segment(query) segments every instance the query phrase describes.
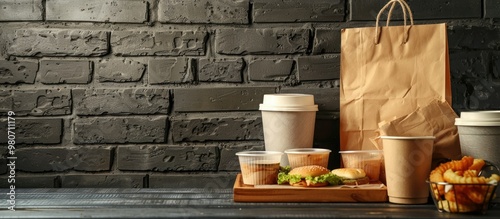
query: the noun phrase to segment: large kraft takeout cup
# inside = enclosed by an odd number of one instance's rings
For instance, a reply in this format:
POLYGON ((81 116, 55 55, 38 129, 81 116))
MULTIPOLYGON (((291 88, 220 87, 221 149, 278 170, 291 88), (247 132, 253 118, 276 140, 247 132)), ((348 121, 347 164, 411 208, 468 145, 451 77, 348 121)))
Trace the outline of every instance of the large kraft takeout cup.
POLYGON ((380 136, 383 146, 386 181, 389 202, 401 204, 424 204, 428 202, 429 192, 429 187, 426 181, 430 173, 431 169, 434 140, 435 136, 380 136))

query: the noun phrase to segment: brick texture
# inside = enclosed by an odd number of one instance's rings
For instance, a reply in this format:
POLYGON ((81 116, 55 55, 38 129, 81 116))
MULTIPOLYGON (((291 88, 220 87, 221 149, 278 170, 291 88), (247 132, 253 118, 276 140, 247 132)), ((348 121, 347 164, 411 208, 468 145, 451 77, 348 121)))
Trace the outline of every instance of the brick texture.
POLYGON ((41 21, 43 18, 42 13, 43 9, 42 0, 2 0, 0 3, 0 21, 41 21))
POLYGON ((22 83, 33 84, 35 81, 35 77, 38 70, 38 62, 30 61, 14 61, 0 60, 0 84, 11 84, 22 83))
POLYGON ((244 24, 248 23, 249 0, 240 0, 236 1, 232 0, 220 0, 216 1, 204 0, 160 0, 158 4, 158 20, 163 23, 207 23, 230 24, 244 24))
MULTIPOLYGON (((61 143, 63 126, 62 119, 51 118, 41 119, 28 118, 30 119, 22 118, 17 118, 15 121, 15 128, 16 144, 56 144, 61 143)), ((4 144, 7 143, 7 119, 0 119, 0 143, 4 144)))
POLYGON ((190 58, 171 58, 167 59, 159 59, 149 60, 148 67, 149 84, 164 84, 185 83, 189 83, 194 81, 194 75, 192 72, 190 58))
POLYGON ((249 79, 253 81, 284 81, 292 76, 294 64, 295 63, 293 59, 255 59, 249 62, 248 71, 249 79))
POLYGON ((66 115, 71 114, 71 90, 43 89, 33 90, 25 89, 23 90, 0 90, 0 114, 7 114, 8 111, 13 110, 18 116, 31 115, 35 116, 50 115, 66 115))
POLYGON ((238 59, 200 59, 198 63, 198 75, 200 81, 209 82, 243 82, 242 72, 243 74, 243 68, 244 64, 242 58, 238 59))
MULTIPOLYGON (((43 187, 84 188, 92 187, 145 188, 200 188, 231 189, 240 167, 236 151, 265 149, 260 108, 264 94, 283 93, 299 93, 312 94, 319 109, 316 115, 313 147, 331 149, 329 168, 340 167, 339 150, 341 31, 346 28, 375 26, 376 16, 386 1, 364 0, 68 0, 0 0, 0 146, 0 187, 7 187, 7 121, 10 111, 15 112, 16 178, 16 187, 23 188, 43 187)), ((500 0, 407 0, 412 10, 415 24, 446 23, 449 51, 453 109, 457 113, 474 110, 500 110, 500 24, 494 20, 500 17, 500 0)), ((403 14, 399 7, 393 11, 390 25, 402 25, 403 14)), ((388 11, 382 13, 380 24, 384 25, 388 11)))
POLYGON ((111 165, 111 148, 82 147, 80 148, 22 148, 16 150, 17 161, 16 162, 16 168, 21 171, 32 172, 59 171, 73 170, 90 171, 100 171, 109 170, 111 165))
POLYGON ((211 117, 196 117, 196 116, 185 118, 181 118, 177 117, 172 119, 172 130, 173 128, 172 136, 174 142, 181 142, 223 140, 263 140, 262 123, 261 118, 256 115, 252 117, 246 114, 247 115, 228 117, 228 115, 216 114, 211 117))
POLYGON ((229 111, 252 110, 258 110, 258 104, 262 103, 263 95, 269 93, 275 93, 275 88, 271 87, 251 87, 247 88, 210 88, 188 89, 174 89, 174 111, 179 112, 215 111, 229 111))
POLYGON ((218 30, 215 37, 216 51, 221 54, 230 54, 234 55, 251 54, 286 54, 305 53, 308 47, 309 35, 309 30, 305 29, 289 28, 291 29, 279 28, 263 28, 259 29, 237 28, 231 28, 229 29, 222 29, 218 30))
POLYGON ((139 61, 135 61, 132 59, 104 59, 94 63, 95 67, 95 75, 96 79, 100 82, 115 82, 119 83, 124 82, 138 82, 142 79, 144 74, 146 70, 146 64, 139 61))
POLYGON ((102 22, 129 23, 141 23, 147 21, 148 13, 147 1, 127 0, 122 0, 118 1, 112 0, 87 0, 83 1, 79 0, 46 0, 46 19, 52 21, 79 21, 102 22))
POLYGON ((344 7, 345 2, 341 0, 310 0, 306 1, 300 0, 290 0, 286 1, 280 0, 253 0, 253 20, 255 23, 276 22, 324 22, 343 21, 345 12, 344 7))
POLYGON ((115 114, 167 114, 169 107, 169 89, 146 89, 142 88, 140 89, 73 89, 73 97, 75 110, 78 115, 92 115, 115 114))
POLYGON ((147 117, 112 117, 78 118, 74 120, 73 141, 76 144, 116 143, 144 143, 165 142, 167 133, 166 134, 167 121, 165 116, 149 116, 147 117))
POLYGON ((146 55, 205 55, 205 41, 207 34, 203 31, 160 31, 156 32, 146 31, 113 31, 111 35, 111 45, 113 48, 113 52, 117 55, 129 56, 146 55))
POLYGON ((85 84, 89 83, 91 79, 92 71, 93 66, 91 61, 85 60, 40 60, 40 69, 39 73, 40 81, 45 84, 85 84))
POLYGON ((12 55, 21 56, 102 56, 108 53, 108 32, 104 31, 87 30, 75 29, 71 30, 65 29, 22 29, 16 31, 14 40, 9 48, 8 53, 12 55))
POLYGON ((217 156, 218 152, 216 146, 196 146, 190 147, 161 145, 157 146, 149 145, 145 145, 141 146, 125 146, 117 148, 117 161, 118 169, 123 170, 143 170, 166 171, 213 171, 217 170, 217 156))

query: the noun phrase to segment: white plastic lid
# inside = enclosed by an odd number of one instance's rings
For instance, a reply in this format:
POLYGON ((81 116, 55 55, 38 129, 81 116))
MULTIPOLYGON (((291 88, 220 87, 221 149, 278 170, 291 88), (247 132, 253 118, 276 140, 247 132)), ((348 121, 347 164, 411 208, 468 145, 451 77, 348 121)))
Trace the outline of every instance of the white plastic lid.
POLYGON ((461 118, 456 118, 455 121, 455 125, 466 126, 500 126, 500 111, 473 111, 469 112, 462 112, 461 114, 461 118))
POLYGON ((314 105, 314 96, 309 94, 265 94, 263 99, 263 103, 259 105, 259 110, 268 111, 318 111, 318 105, 314 105))
POLYGON ((424 139, 435 139, 435 137, 433 136, 381 136, 379 137, 383 139, 388 139, 403 140, 407 140, 424 139))

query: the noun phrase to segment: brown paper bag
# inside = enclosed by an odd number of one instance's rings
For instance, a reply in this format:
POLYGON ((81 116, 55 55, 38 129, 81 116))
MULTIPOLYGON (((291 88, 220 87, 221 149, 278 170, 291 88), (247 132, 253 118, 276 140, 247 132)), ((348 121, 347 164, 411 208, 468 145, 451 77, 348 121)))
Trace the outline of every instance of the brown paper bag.
POLYGON ((446 24, 414 25, 412 15, 409 6, 402 0, 390 0, 379 12, 375 27, 351 28, 343 29, 341 33, 341 73, 340 96, 340 150, 365 150, 376 149, 369 139, 375 136, 375 131, 381 121, 388 121, 411 113, 421 106, 425 106, 435 100, 445 101, 451 105, 451 91, 446 24), (394 5, 402 6, 404 17, 404 26, 388 26, 394 5), (380 16, 390 5, 386 27, 378 27, 380 16), (409 17, 410 24, 406 24, 409 17))
POLYGON ((413 112, 409 114, 390 121, 383 121, 379 124, 380 128, 375 131, 376 137, 370 140, 377 146, 375 147, 382 149, 382 143, 377 137, 386 135, 391 136, 435 136, 433 154, 433 162, 438 163, 444 160, 453 159, 461 159, 461 153, 458 133, 458 129, 454 124, 455 120, 458 116, 447 102, 444 102, 435 100, 431 102, 426 106, 420 107, 413 112))

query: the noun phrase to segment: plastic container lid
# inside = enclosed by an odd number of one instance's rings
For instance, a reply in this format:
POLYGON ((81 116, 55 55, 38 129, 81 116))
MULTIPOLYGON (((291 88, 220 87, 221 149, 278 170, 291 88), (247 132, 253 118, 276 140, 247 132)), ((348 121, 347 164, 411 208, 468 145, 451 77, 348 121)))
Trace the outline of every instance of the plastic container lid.
POLYGON ((259 105, 259 110, 268 111, 318 111, 318 105, 314 105, 314 96, 309 94, 265 94, 263 99, 263 103, 259 105))
POLYGON ((461 118, 456 118, 455 121, 455 125, 466 126, 500 126, 500 111, 473 111, 469 112, 462 112, 461 114, 461 118))

